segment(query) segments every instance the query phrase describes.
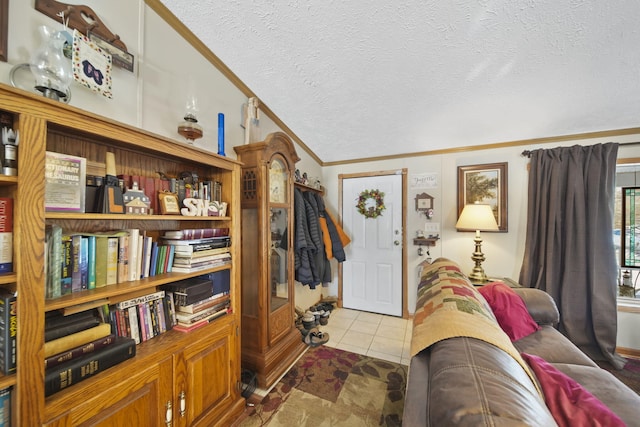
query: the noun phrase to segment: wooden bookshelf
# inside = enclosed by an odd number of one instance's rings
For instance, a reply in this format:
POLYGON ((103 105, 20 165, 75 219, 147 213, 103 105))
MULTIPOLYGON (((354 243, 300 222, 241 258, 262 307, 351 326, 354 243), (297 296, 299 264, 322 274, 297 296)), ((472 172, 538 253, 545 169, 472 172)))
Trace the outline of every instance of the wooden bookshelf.
POLYGON ((240 372, 240 299, 240 240, 240 162, 166 138, 57 102, 0 84, 0 111, 13 116, 14 126, 20 133, 17 177, 0 176, 0 197, 14 197, 14 272, 0 276, 0 286, 16 286, 18 293, 18 366, 16 375, 0 376, 0 387, 13 385, 13 425, 27 426, 124 425, 151 426, 165 425, 168 414, 172 414, 171 426, 197 426, 230 425, 244 409, 244 400, 239 394, 240 372), (44 318, 46 312, 54 310, 77 310, 106 303, 111 304, 158 290, 161 285, 197 275, 229 268, 231 275, 231 312, 190 333, 170 331, 137 345, 135 357, 48 397, 44 397, 44 318), (171 273, 72 294, 55 299, 45 299, 45 226, 49 224, 57 224, 68 231, 91 232, 139 228, 156 237, 166 230, 186 228, 228 227, 230 231, 232 263, 201 272, 188 274, 171 273), (107 151, 115 153, 117 172, 151 177, 159 170, 172 177, 185 170, 196 171, 200 177, 222 182, 222 199, 229 204, 227 217, 185 217, 178 215, 144 215, 76 214, 45 212, 44 203, 45 181, 45 154, 47 150, 86 158, 88 162, 103 162, 107 151))

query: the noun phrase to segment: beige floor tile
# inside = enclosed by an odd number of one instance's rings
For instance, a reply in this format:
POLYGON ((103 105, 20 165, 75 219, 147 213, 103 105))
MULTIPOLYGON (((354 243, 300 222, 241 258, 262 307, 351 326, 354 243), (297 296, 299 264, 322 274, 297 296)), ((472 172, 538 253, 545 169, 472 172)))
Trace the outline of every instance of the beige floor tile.
POLYGON ((380 326, 385 326, 397 328, 401 328, 404 332, 406 328, 408 321, 405 319, 397 317, 388 316, 384 316, 381 320, 380 326))
POLYGON ((384 337, 393 339, 398 340, 404 340, 405 332, 404 328, 401 328, 393 326, 385 326, 381 324, 377 329, 376 336, 384 337))
POLYGON ((348 330, 344 335, 340 341, 340 343, 345 343, 349 345, 358 347, 368 349, 372 342, 374 337, 374 335, 351 330, 348 330))
POLYGON ((356 319, 350 326, 349 330, 366 333, 366 334, 375 335, 377 334, 378 325, 374 323, 368 322, 362 320, 356 319))
POLYGON ((369 349, 378 352, 393 355, 400 357, 402 356, 403 346, 403 341, 401 340, 392 339, 383 337, 375 336, 372 341, 370 345, 369 349))
POLYGON ((371 357, 396 363, 401 363, 401 357, 394 355, 378 352, 372 349, 368 350, 366 355, 371 357))
POLYGON ((342 327, 338 325, 328 324, 329 325, 320 326, 319 329, 323 332, 329 333, 330 338, 330 342, 335 343, 339 342, 347 331, 347 329, 342 327))
POLYGON ((337 308, 331 312, 331 316, 336 316, 342 318, 348 318, 353 319, 357 318, 360 313, 359 311, 348 309, 341 308, 337 308))
POLYGON ((403 342, 402 357, 405 358, 410 358, 410 354, 411 344, 410 342, 405 341, 403 342))
POLYGON ((368 349, 363 348, 348 344, 344 342, 339 342, 341 343, 336 344, 334 348, 335 348, 347 351, 358 354, 366 355, 368 349))
POLYGON ((355 319, 346 317, 339 317, 330 316, 327 326, 332 325, 330 326, 335 326, 346 330, 350 328, 355 321, 355 319))
POLYGON ((357 317, 357 320, 360 320, 372 323, 378 324, 382 321, 383 315, 374 313, 364 312, 360 312, 357 317))

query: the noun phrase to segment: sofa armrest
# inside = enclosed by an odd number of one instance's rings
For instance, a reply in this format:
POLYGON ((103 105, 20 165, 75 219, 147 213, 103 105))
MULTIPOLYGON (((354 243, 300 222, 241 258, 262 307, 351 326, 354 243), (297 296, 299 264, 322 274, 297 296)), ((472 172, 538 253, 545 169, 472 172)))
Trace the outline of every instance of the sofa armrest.
POLYGON ((516 293, 521 296, 532 318, 540 325, 550 325, 556 327, 559 322, 559 312, 553 298, 547 293, 541 290, 533 288, 512 288, 516 293))

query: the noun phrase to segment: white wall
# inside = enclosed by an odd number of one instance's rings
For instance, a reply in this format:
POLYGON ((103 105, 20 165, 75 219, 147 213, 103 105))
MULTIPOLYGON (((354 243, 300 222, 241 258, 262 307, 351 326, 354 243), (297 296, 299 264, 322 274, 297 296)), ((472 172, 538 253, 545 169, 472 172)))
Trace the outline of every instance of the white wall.
MULTIPOLYGON (((241 108, 248 98, 141 0, 68 0, 66 4, 81 4, 91 7, 112 32, 119 35, 135 59, 134 73, 113 66, 113 99, 106 99, 75 83, 71 87, 72 95, 70 105, 182 142, 182 137, 177 134, 177 127, 185 112, 185 104, 189 95, 197 95, 199 109, 198 120, 204 131, 204 137, 196 141, 195 145, 213 152, 217 152, 217 116, 219 112, 225 113, 225 155, 236 158, 233 146, 244 144, 244 130, 241 124, 241 108)), ((28 63, 31 55, 41 43, 37 28, 42 25, 62 30, 62 24, 35 10, 33 1, 9 0, 9 13, 8 62, 0 62, 0 82, 10 84, 10 70, 15 64, 28 63)), ((322 177, 321 166, 298 145, 294 143, 301 159, 296 166, 310 177, 322 177)), ((297 282, 295 288, 297 305, 305 309, 321 298, 321 288, 311 291, 297 282)), ((260 141, 270 133, 283 130, 265 115, 261 113, 259 129, 260 141)), ((17 86, 28 90, 33 79, 27 70, 16 73, 17 86)))
MULTIPOLYGON (((180 141, 176 128, 183 115, 187 96, 193 92, 197 93, 200 111, 199 122, 204 128, 204 137, 195 144, 217 153, 217 113, 224 112, 226 121, 226 155, 235 159, 234 146, 244 143, 244 129, 240 126, 242 105, 247 97, 178 35, 141 0, 67 0, 67 4, 84 4, 94 9, 106 25, 124 41, 135 58, 134 73, 113 67, 113 99, 107 100, 74 83, 71 105, 180 141)), ((415 194, 425 191, 434 197, 435 215, 431 221, 439 223, 441 240, 430 250, 432 258, 444 256, 455 260, 468 270, 472 269, 473 233, 460 233, 455 230, 457 198, 457 166, 502 162, 508 162, 508 233, 483 233, 483 251, 487 258, 483 265, 489 276, 518 278, 524 247, 526 215, 527 159, 519 156, 523 149, 614 141, 621 142, 639 140, 640 134, 621 137, 581 140, 508 148, 411 157, 321 168, 302 148, 295 145, 301 160, 296 166, 311 177, 319 176, 326 189, 325 200, 329 209, 338 215, 338 174, 408 168, 408 174, 438 173, 438 187, 428 189, 409 189, 406 202, 407 206, 408 278, 408 310, 414 312, 417 279, 417 266, 421 260, 411 242, 416 231, 428 221, 413 210, 415 194)), ((36 27, 43 25, 60 28, 59 24, 34 9, 33 1, 9 0, 9 17, 8 63, 0 63, 0 82, 9 84, 9 72, 15 64, 28 62, 30 56, 40 43, 36 27)), ((304 309, 319 300, 322 295, 337 295, 337 264, 333 261, 334 279, 328 288, 312 290, 296 283, 296 304, 304 309)), ((619 324, 623 347, 640 349, 640 339, 633 333, 639 314, 625 313, 619 324)), ((260 133, 262 138, 272 132, 281 130, 275 123, 263 114, 260 121, 260 133)), ((619 158, 640 157, 640 147, 620 147, 619 158)))
MULTIPOLYGON (((418 264, 426 257, 417 256, 417 248, 411 243, 417 229, 423 228, 426 221, 440 223, 440 239, 430 251, 431 257, 444 256, 457 262, 466 270, 471 271, 474 265, 471 256, 474 249, 473 232, 458 232, 455 228, 457 217, 457 166, 502 162, 508 162, 508 233, 482 233, 483 242, 482 247, 486 260, 483 264, 484 271, 491 277, 506 277, 518 280, 525 243, 528 174, 527 169, 528 159, 521 156, 522 150, 579 144, 588 145, 597 143, 635 141, 640 140, 640 134, 617 137, 568 141, 514 147, 414 157, 323 167, 323 180, 328 188, 326 199, 328 206, 336 212, 339 205, 338 196, 339 174, 380 171, 407 168, 408 174, 437 173, 439 177, 438 188, 422 189, 409 189, 405 202, 407 207, 407 251, 408 309, 411 314, 415 308, 418 277, 418 264), (434 197, 434 216, 430 221, 415 212, 414 196, 424 191, 434 197)), ((640 157, 640 146, 620 146, 618 158, 640 157)), ((330 293, 337 296, 337 277, 330 286, 330 293)), ((640 340, 634 348, 640 348, 640 340)))

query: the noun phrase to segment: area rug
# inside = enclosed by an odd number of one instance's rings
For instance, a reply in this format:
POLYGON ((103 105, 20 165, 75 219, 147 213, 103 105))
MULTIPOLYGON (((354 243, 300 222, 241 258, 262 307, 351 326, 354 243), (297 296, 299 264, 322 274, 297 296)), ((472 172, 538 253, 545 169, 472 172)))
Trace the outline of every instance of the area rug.
POLYGON ((596 362, 600 367, 608 371, 633 390, 640 395, 640 360, 628 358, 626 363, 623 369, 619 370, 614 368, 610 363, 601 361, 596 362))
POLYGON ((310 348, 273 388, 254 409, 253 413, 238 425, 245 427, 270 426, 400 426, 404 404, 404 397, 408 366, 398 364, 325 346, 320 346, 315 348, 310 348))

